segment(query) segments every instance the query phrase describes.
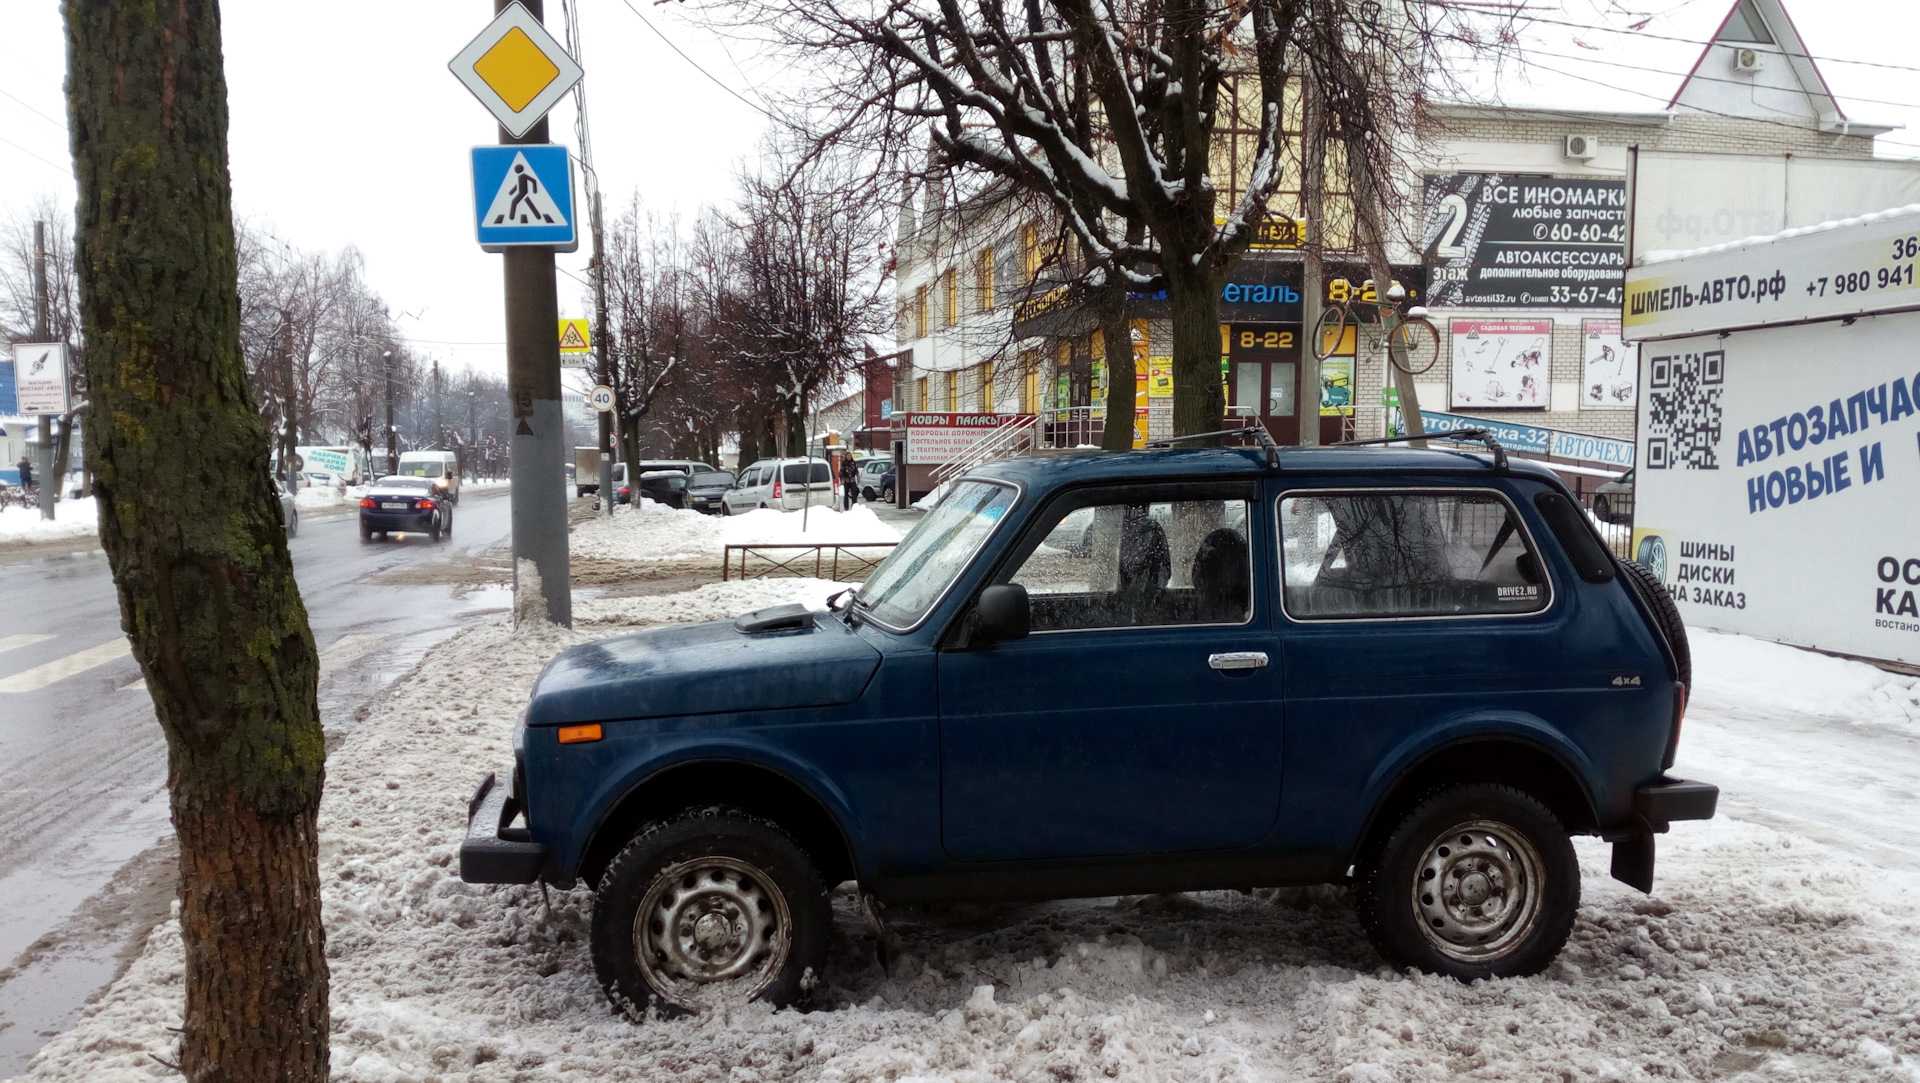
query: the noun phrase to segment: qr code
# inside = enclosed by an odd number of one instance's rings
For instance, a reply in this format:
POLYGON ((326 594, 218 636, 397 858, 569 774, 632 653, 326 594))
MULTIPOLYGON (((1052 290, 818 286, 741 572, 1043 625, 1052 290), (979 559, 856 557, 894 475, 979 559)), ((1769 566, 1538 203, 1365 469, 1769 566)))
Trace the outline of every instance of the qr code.
POLYGON ((1724 349, 1651 357, 1649 364, 1646 430, 1648 435, 1645 467, 1649 469, 1718 469, 1716 447, 1722 435, 1721 395, 1725 363, 1724 349))

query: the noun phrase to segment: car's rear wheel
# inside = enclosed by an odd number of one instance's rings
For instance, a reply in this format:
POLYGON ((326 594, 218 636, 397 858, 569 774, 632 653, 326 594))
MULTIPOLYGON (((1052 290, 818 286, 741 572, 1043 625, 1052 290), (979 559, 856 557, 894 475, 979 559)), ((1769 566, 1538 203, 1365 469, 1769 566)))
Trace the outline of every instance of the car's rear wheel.
POLYGON ((653 1005, 669 1012, 695 1011, 762 1000, 781 1007, 799 1001, 819 976, 831 930, 831 914, 823 881, 805 851, 776 824, 734 809, 693 809, 645 828, 611 861, 596 890, 589 940, 597 976, 615 1008, 637 1017, 653 1005))
POLYGON ((360 535, 363 542, 371 542, 374 536, 374 532, 368 525, 363 522, 360 528, 360 535))
POLYGON ((440 521, 439 516, 434 516, 433 525, 427 528, 427 537, 437 542, 441 538, 440 521))
POLYGON ((1565 829, 1540 801, 1516 789, 1491 783, 1452 787, 1430 795, 1405 815, 1373 858, 1363 863, 1354 887, 1360 922, 1376 948, 1392 964, 1465 980, 1535 974, 1558 955, 1570 932, 1580 896, 1578 864, 1565 829))
POLYGON ((861 488, 861 494, 864 499, 870 502, 874 501, 877 496, 875 489, 871 485, 861 488))

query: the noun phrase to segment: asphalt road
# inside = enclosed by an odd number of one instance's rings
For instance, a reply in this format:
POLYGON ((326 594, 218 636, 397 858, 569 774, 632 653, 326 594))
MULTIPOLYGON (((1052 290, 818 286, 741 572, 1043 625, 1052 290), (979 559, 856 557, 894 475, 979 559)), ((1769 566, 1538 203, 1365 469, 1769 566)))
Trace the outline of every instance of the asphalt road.
MULTIPOLYGON (((8 826, 0 835, 0 1000, 0 1080, 17 1073, 48 1036, 66 1028, 87 998, 112 978, 132 938, 143 936, 173 897, 174 859, 165 786, 167 770, 164 740, 120 627, 116 596, 105 557, 97 551, 0 564, 0 793, 8 826)), ((332 735, 351 729, 369 701, 463 623, 510 604, 505 588, 466 589, 489 574, 485 565, 503 566, 511 522, 505 489, 467 494, 455 510, 453 535, 436 546, 423 535, 363 544, 354 513, 306 516, 292 544, 296 572, 322 662, 320 701, 323 723, 332 735)))

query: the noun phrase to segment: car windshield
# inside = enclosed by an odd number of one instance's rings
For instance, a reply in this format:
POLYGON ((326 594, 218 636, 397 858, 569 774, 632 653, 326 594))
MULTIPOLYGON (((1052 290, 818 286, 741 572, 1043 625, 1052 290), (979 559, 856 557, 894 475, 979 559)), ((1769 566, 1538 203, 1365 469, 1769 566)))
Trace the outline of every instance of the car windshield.
POLYGON ((705 472, 694 475, 691 484, 697 487, 716 486, 731 486, 735 479, 731 473, 721 471, 717 472, 705 472))
POLYGON ((882 625, 904 629, 918 622, 960 574, 1011 507, 1017 495, 1013 487, 982 481, 963 481, 956 484, 893 550, 861 588, 860 602, 870 616, 882 625))
POLYGON ((399 466, 399 473, 407 476, 435 478, 442 474, 442 464, 437 462, 421 461, 403 462, 399 466))

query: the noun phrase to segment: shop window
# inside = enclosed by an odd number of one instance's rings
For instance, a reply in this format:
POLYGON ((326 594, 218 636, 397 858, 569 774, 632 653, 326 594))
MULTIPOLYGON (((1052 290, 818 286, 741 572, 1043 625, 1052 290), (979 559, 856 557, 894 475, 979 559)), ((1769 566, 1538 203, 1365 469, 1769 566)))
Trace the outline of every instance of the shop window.
POLYGON ((1243 416, 1255 416, 1262 400, 1262 375, 1260 364, 1243 362, 1233 366, 1234 385, 1233 400, 1235 412, 1243 416))

